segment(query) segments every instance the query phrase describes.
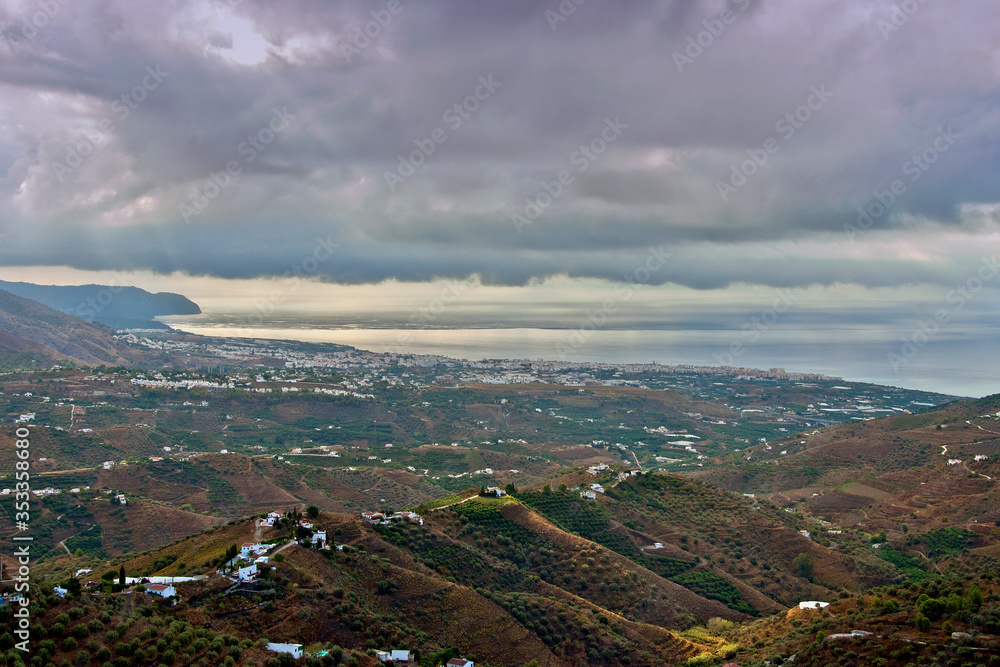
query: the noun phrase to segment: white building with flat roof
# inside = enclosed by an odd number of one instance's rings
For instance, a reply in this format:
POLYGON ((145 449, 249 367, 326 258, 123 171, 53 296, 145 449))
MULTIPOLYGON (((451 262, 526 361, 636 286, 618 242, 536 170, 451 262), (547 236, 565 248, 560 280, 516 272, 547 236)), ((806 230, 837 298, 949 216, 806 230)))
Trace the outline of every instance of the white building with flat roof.
POLYGON ((286 653, 297 659, 303 656, 303 646, 300 644, 267 642, 267 649, 277 653, 286 653))

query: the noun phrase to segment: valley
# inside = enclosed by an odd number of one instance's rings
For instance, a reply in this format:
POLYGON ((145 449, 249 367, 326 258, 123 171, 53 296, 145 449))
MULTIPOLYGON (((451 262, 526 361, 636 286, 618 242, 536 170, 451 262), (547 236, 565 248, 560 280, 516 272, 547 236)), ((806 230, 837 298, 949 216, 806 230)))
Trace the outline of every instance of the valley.
POLYGON ((473 361, 366 353, 348 347, 208 338, 165 332, 110 334, 94 328, 105 349, 123 350, 115 359, 177 359, 160 368, 64 361, 44 369, 7 371, 0 379, 0 507, 9 520, 8 541, 20 535, 15 478, 19 439, 30 433, 32 573, 41 583, 32 601, 41 617, 75 614, 79 624, 51 620, 53 641, 44 649, 52 661, 95 659, 104 664, 278 664, 268 642, 302 645, 308 664, 378 665, 381 650, 407 650, 420 665, 458 656, 486 665, 761 664, 777 655, 818 666, 843 654, 840 630, 862 632, 848 640, 856 654, 873 647, 876 634, 911 658, 915 641, 950 655, 960 649, 934 633, 966 632, 972 657, 988 657, 993 640, 994 574, 1000 562, 1000 504, 994 481, 1000 473, 1000 399, 972 400, 782 371, 515 361, 473 361), (929 615, 926 598, 972 595, 970 579, 983 597, 979 613, 953 600, 929 615), (161 580, 176 588, 170 605, 149 596, 161 580), (265 556, 240 559, 240 544, 262 544, 265 556), (830 603, 818 611, 798 608, 807 601, 830 603))

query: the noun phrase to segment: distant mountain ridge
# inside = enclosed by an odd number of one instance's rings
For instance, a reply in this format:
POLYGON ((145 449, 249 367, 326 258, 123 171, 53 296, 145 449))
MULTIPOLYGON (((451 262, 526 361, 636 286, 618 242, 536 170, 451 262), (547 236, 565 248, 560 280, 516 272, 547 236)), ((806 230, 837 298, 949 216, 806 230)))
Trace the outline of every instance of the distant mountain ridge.
POLYGON ((198 305, 182 295, 168 292, 152 293, 136 287, 96 285, 68 286, 39 285, 31 283, 0 281, 0 288, 17 296, 33 300, 59 311, 87 321, 100 323, 116 329, 129 328, 169 328, 155 320, 155 316, 197 314, 202 313, 198 305))
POLYGON ((87 322, 81 319, 58 311, 33 300, 0 290, 0 362, 0 366, 43 367, 66 360, 89 365, 139 364, 143 357, 143 353, 116 340, 111 329, 104 325, 87 322))

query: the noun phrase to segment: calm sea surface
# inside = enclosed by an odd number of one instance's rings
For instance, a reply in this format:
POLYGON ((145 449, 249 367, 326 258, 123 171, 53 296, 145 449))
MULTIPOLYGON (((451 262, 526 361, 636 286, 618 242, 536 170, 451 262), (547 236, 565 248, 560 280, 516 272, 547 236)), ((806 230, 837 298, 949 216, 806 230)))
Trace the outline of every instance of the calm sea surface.
POLYGON ((253 328, 242 327, 238 317, 207 314, 159 318, 176 329, 206 335, 267 338, 344 344, 370 351, 441 355, 474 360, 504 358, 547 359, 617 363, 654 361, 663 364, 728 365, 762 368, 782 367, 790 371, 815 372, 854 380, 974 397, 1000 392, 1000 339, 990 330, 962 331, 960 336, 944 332, 913 349, 905 350, 900 336, 867 328, 832 330, 783 329, 765 332, 754 342, 732 330, 597 329, 586 331, 550 328, 439 328, 429 329, 332 325, 316 318, 286 318, 253 328), (890 353, 903 358, 906 352, 909 358, 895 369, 890 361, 890 353))

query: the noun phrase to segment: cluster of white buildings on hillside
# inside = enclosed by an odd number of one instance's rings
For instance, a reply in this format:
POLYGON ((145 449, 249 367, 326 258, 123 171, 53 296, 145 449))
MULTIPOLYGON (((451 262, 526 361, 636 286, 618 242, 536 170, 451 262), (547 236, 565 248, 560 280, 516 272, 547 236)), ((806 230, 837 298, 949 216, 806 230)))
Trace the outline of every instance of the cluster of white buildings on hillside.
POLYGON ((397 511, 390 515, 380 512, 362 511, 361 518, 374 525, 387 525, 396 520, 407 520, 416 522, 420 525, 423 525, 423 517, 411 511, 397 511))

